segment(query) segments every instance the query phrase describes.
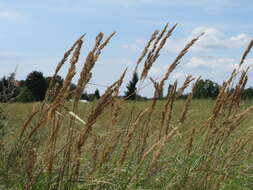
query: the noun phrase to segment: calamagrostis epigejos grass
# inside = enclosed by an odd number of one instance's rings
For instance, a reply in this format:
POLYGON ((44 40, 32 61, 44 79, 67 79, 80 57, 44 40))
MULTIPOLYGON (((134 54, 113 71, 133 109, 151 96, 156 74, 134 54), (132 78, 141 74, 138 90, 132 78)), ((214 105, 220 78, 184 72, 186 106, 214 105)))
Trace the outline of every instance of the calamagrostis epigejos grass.
POLYGON ((135 69, 134 68, 134 73, 137 73, 138 67, 141 62, 144 58, 148 52, 150 47, 152 43, 157 37, 158 33, 159 35, 159 30, 155 30, 153 34, 152 33, 151 37, 146 46, 142 52, 140 57, 138 58, 135 69))
POLYGON ((85 88, 87 84, 90 80, 92 76, 92 72, 91 71, 93 68, 101 53, 101 52, 105 46, 109 43, 110 39, 115 35, 115 32, 107 37, 104 42, 102 42, 104 34, 100 32, 96 38, 96 42, 93 48, 88 54, 85 61, 81 72, 79 78, 77 85, 75 96, 74 105, 74 109, 76 109, 78 104, 79 98, 80 100, 81 95, 85 88))
POLYGON ((97 104, 88 117, 87 122, 83 129, 81 130, 78 139, 77 137, 76 152, 77 150, 76 161, 75 174, 78 175, 80 162, 81 150, 82 147, 86 141, 90 132, 98 117, 108 105, 112 102, 113 98, 113 95, 118 89, 122 83, 124 77, 126 72, 126 69, 121 76, 120 79, 110 86, 109 86, 105 92, 100 98, 97 103, 97 104))
POLYGON ((148 108, 146 108, 146 109, 140 112, 131 126, 126 137, 125 138, 123 148, 119 162, 122 165, 126 157, 126 155, 128 151, 131 141, 131 140, 133 137, 134 133, 139 125, 140 122, 143 117, 148 110, 148 108))
POLYGON ((33 182, 33 177, 34 179, 33 172, 37 159, 37 155, 34 149, 32 148, 30 148, 27 153, 26 156, 27 157, 26 162, 26 168, 27 178, 27 182, 24 189, 29 190, 33 182))
POLYGON ((180 97, 182 94, 183 96, 183 94, 185 90, 190 84, 193 80, 194 80, 196 79, 191 76, 193 75, 188 75, 190 76, 187 76, 181 88, 178 89, 177 93, 177 97, 180 97))
POLYGON ((51 107, 49 113, 48 117, 52 117, 50 116, 55 112, 57 108, 64 104, 68 96, 69 88, 71 84, 71 82, 73 78, 76 73, 76 63, 77 63, 79 58, 80 52, 83 42, 81 39, 78 43, 76 48, 73 54, 72 58, 70 62, 70 66, 66 77, 64 81, 63 85, 60 91, 57 96, 53 102, 51 107))
MULTIPOLYGON (((183 110, 183 111, 179 120, 180 123, 183 123, 185 121, 187 113, 189 109, 189 107, 192 101, 193 95, 196 85, 200 79, 200 76, 193 85, 192 90, 192 91, 188 96, 185 103, 183 110)), ((187 77, 182 87, 183 88, 181 88, 178 90, 183 89, 184 92, 184 90, 190 83, 193 79, 194 80, 193 78, 192 80, 190 75, 189 77, 187 77)))
POLYGON ((176 95, 176 91, 178 82, 176 81, 175 81, 170 91, 169 90, 166 98, 166 102, 164 103, 164 107, 161 113, 161 117, 159 129, 159 134, 158 139, 161 139, 164 134, 168 134, 169 128, 170 128, 170 124, 172 116, 172 111, 174 102, 176 95))
POLYGON ((147 76, 150 69, 155 61, 156 61, 160 54, 161 49, 163 48, 166 43, 167 40, 172 34, 177 25, 177 24, 173 26, 170 30, 166 33, 167 29, 168 28, 168 24, 167 24, 162 31, 156 38, 155 44, 154 42, 152 49, 149 52, 146 59, 144 64, 144 68, 141 75, 141 80, 144 80, 147 76), (165 36, 165 32, 166 34, 165 36))
POLYGON ((239 66, 240 68, 241 66, 244 62, 251 49, 253 46, 253 40, 251 40, 248 46, 244 52, 241 59, 239 66))
POLYGON ((48 98, 50 98, 50 94, 52 86, 52 83, 53 85, 55 78, 56 80, 56 77, 64 64, 65 64, 68 58, 72 52, 76 47, 79 42, 80 44, 80 40, 82 40, 85 35, 85 34, 83 35, 77 40, 76 41, 67 52, 66 51, 62 59, 58 64, 56 67, 55 71, 51 80, 49 86, 48 90, 45 96, 45 101, 48 101, 48 98))

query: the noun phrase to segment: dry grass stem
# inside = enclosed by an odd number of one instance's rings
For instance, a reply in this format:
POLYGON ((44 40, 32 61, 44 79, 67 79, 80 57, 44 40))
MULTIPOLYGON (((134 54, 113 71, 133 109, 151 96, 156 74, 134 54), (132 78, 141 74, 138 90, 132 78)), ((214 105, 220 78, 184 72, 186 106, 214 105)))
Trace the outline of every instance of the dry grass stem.
POLYGON ((142 163, 143 161, 147 156, 149 154, 154 150, 151 161, 150 162, 149 167, 149 171, 152 172, 154 171, 155 167, 155 165, 161 154, 162 150, 162 149, 168 142, 176 133, 178 129, 176 128, 175 128, 171 130, 169 134, 165 135, 162 139, 155 144, 146 152, 145 153, 142 158, 142 163))
POLYGON ((162 138, 163 134, 167 134, 167 133, 169 129, 170 124, 172 116, 172 110, 175 96, 177 87, 177 81, 175 81, 170 91, 168 92, 165 104, 164 105, 163 111, 161 113, 161 117, 159 130, 159 134, 158 139, 160 140, 162 138))
POLYGON ((187 112, 188 112, 190 104, 191 104, 193 96, 193 93, 190 93, 187 98, 186 101, 183 111, 180 118, 179 122, 182 123, 185 121, 187 112))
POLYGON ((131 140, 133 137, 134 133, 139 125, 140 122, 143 117, 148 110, 148 108, 139 113, 134 122, 131 126, 131 128, 130 128, 126 137, 124 141, 123 152, 122 150, 121 157, 119 163, 122 165, 126 157, 131 141, 131 140))
POLYGON ((146 60, 144 64, 144 68, 141 75, 140 79, 143 80, 147 77, 149 71, 155 61, 156 61, 160 54, 161 49, 163 48, 166 43, 168 38, 172 35, 172 33, 176 27, 177 25, 177 24, 172 27, 165 35, 166 30, 167 32, 168 25, 169 24, 167 24, 162 31, 158 36, 155 41, 153 47, 149 53, 148 54, 146 60))
POLYGON ((240 62, 239 67, 239 69, 244 62, 251 49, 253 46, 253 40, 251 40, 248 46, 244 52, 240 62))
POLYGON ((159 30, 155 30, 153 34, 152 33, 151 37, 146 46, 142 52, 140 57, 138 58, 135 69, 134 68, 134 73, 137 73, 138 69, 138 67, 141 62, 147 54, 152 43, 157 37, 158 33, 159 35, 159 30))
POLYGON ((179 96, 183 95, 184 92, 187 87, 188 89, 188 87, 193 80, 194 80, 196 79, 191 76, 193 75, 188 75, 190 76, 187 76, 181 88, 179 88, 177 93, 177 97, 181 97, 179 96))

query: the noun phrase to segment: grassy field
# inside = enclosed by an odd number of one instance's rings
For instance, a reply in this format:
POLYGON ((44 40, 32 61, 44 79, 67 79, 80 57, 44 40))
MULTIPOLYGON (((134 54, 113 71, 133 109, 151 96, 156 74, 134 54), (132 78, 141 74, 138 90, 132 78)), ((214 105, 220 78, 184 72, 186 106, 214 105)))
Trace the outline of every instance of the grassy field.
POLYGON ((167 40, 171 35, 176 25, 169 29, 167 24, 161 32, 155 31, 138 60, 134 72, 138 72, 138 66, 144 61, 143 69, 140 73, 139 87, 136 91, 141 90, 145 80, 151 81, 154 86, 154 95, 151 101, 129 101, 119 96, 122 84, 127 70, 122 73, 121 77, 105 90, 104 94, 96 101, 86 104, 79 102, 81 96, 92 76, 92 69, 100 55, 114 34, 105 39, 102 33, 97 36, 94 46, 87 56, 78 80, 77 87, 73 92, 69 91, 72 80, 76 73, 76 67, 83 41, 81 36, 65 54, 57 66, 44 101, 39 103, 25 104, 11 103, 1 104, 0 175, 0 189, 50 190, 121 189, 139 189, 210 190, 250 190, 253 186, 253 121, 252 117, 253 103, 249 101, 241 101, 241 95, 248 79, 247 75, 248 69, 243 70, 242 66, 253 45, 252 40, 243 55, 239 66, 223 84, 220 88, 218 97, 214 100, 194 100, 192 92, 198 79, 188 76, 180 87, 176 80, 171 89, 163 100, 158 99, 165 83, 180 61, 190 48, 203 34, 190 41, 169 66, 163 77, 156 80, 149 78, 149 70, 158 57, 167 40), (59 71, 72 54, 68 72, 60 90, 52 85, 59 71), (188 95, 186 100, 179 99, 186 89, 191 87, 192 91, 188 95))
MULTIPOLYGON (((39 103, 11 103, 13 104, 2 105, 2 107, 6 107, 5 112, 9 119, 8 122, 11 128, 11 129, 15 130, 22 126, 26 120, 30 115, 32 111, 36 110, 40 105, 39 103)), ((188 116, 193 119, 186 121, 189 125, 195 126, 194 125, 202 123, 207 120, 210 115, 214 102, 213 100, 193 100, 190 111, 188 116)), ((125 101, 122 106, 122 112, 120 116, 119 121, 120 125, 127 125, 129 116, 132 106, 136 105, 135 112, 135 116, 139 112, 143 110, 151 105, 152 101, 125 101)), ((88 103, 80 103, 80 106, 78 110, 79 115, 83 118, 87 119, 89 112, 96 103, 97 102, 92 102, 88 103)), ((181 111, 183 110, 185 100, 176 100, 174 110, 175 114, 175 118, 179 119, 181 111)), ((165 100, 159 100, 156 108, 154 112, 154 122, 157 124, 161 117, 160 113, 165 100)), ((105 111, 98 122, 103 123, 107 121, 108 116, 105 111)), ((248 102, 243 102, 244 107, 251 105, 251 101, 246 101, 248 102)))
MULTIPOLYGON (((203 140, 208 130, 206 122, 211 116, 213 106, 215 102, 212 100, 193 100, 184 123, 179 122, 180 117, 184 108, 185 101, 181 100, 177 100, 174 105, 171 123, 171 128, 178 127, 178 131, 174 138, 162 145, 161 154, 156 160, 155 169, 150 169, 150 164, 154 155, 155 150, 152 150, 136 173, 139 157, 138 153, 142 143, 142 131, 141 127, 135 131, 131 140, 124 163, 120 164, 119 162, 122 158, 122 152, 126 143, 126 137, 129 132, 129 124, 137 115, 151 105, 152 101, 135 102, 129 101, 123 102, 117 124, 111 127, 110 115, 111 110, 108 108, 97 120, 90 138, 87 142, 81 162, 84 166, 81 168, 80 179, 68 186, 71 189, 182 189, 215 189, 213 185, 217 184, 217 180, 223 176, 227 176, 221 185, 220 189, 251 189, 253 181, 252 175, 253 169, 252 154, 246 154, 251 145, 245 147, 241 150, 237 150, 236 146, 240 138, 245 138, 252 128, 253 118, 249 117, 243 124, 220 149, 213 152, 209 152, 209 147, 203 147, 203 140), (235 149, 240 152, 232 159, 233 153, 226 149, 235 149), (103 155, 108 152, 107 158, 103 155), (103 162, 101 167, 98 162, 103 162), (93 167, 98 168, 95 172, 93 167), (192 134, 194 129, 196 134, 192 134)), ((4 105, 8 122, 8 127, 2 129, 5 134, 2 142, 7 150, 5 150, 4 154, 18 154, 8 151, 13 149, 18 151, 20 147, 16 141, 22 127, 33 111, 41 107, 40 103, 23 104, 17 103, 4 105)), ((27 175, 21 168, 16 168, 16 164, 21 162, 19 156, 15 155, 15 157, 10 164, 8 170, 15 169, 8 174, 10 178, 4 179, 6 168, 1 170, 1 181, 11 189, 24 189, 27 177, 23 176, 16 176, 15 170, 27 175)), ((166 100, 159 100, 153 113, 150 125, 150 134, 144 150, 148 151, 156 143, 159 131, 161 116, 161 111, 166 100)), ((79 105, 78 114, 85 122, 91 110, 97 102, 79 105)), ((49 178, 46 174, 46 169, 36 181, 33 189, 47 189, 47 185, 49 178)), ((58 132, 61 137, 60 144, 64 144, 64 140, 68 138, 66 133, 69 125, 69 118, 64 118, 61 130, 58 132)), ((45 145, 37 147, 36 154, 37 159, 41 159, 47 155, 45 152, 45 145)), ((38 135, 40 139, 47 139, 51 129, 44 129, 38 135)), ((253 102, 242 102, 242 111, 253 104, 253 102)), ((33 169, 34 174, 38 175, 39 165, 35 165, 33 169)), ((77 130, 81 130, 82 124, 79 122, 76 126, 77 130)), ((63 158, 58 158, 55 164, 60 164, 63 158)), ((149 120, 147 115, 143 117, 143 121, 149 120)), ((37 141, 35 137, 33 144, 37 141)), ((55 170, 60 169, 55 166, 55 170)), ((52 176, 53 180, 57 177, 52 176)))

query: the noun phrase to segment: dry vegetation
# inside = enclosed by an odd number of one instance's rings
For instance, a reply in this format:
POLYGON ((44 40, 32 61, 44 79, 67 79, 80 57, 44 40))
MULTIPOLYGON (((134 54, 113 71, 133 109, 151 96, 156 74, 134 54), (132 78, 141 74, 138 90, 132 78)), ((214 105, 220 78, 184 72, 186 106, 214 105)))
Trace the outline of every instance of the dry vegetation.
POLYGON ((253 45, 252 40, 242 57, 239 68, 235 69, 228 80, 223 83, 220 93, 215 101, 192 100, 192 92, 185 101, 176 99, 188 87, 194 88, 194 83, 198 80, 189 75, 181 87, 176 80, 165 100, 159 101, 159 96, 164 85, 185 54, 203 34, 190 41, 169 66, 163 77, 156 80, 148 77, 150 69, 159 56, 167 40, 172 34, 176 25, 171 28, 167 25, 161 32, 155 30, 137 62, 135 71, 139 71, 138 66, 143 62, 145 67, 140 74, 140 78, 138 91, 145 87, 144 82, 147 81, 155 87, 154 95, 152 101, 142 102, 130 102, 119 97, 120 89, 127 71, 123 71, 119 79, 109 86, 99 100, 91 104, 79 104, 79 98, 92 77, 92 70, 102 51, 108 44, 114 33, 105 38, 102 32, 96 38, 95 44, 85 59, 76 90, 70 93, 75 102, 68 102, 70 84, 76 73, 76 65, 79 59, 80 51, 83 44, 83 36, 81 36, 67 52, 57 66, 52 81, 56 77, 62 66, 69 60, 70 66, 59 94, 54 93, 55 86, 51 86, 44 101, 36 104, 20 104, 0 105, 6 106, 5 111, 9 116, 9 123, 5 125, 6 133, 1 135, 0 170, 0 189, 136 189, 187 189, 192 190, 203 189, 253 189, 253 134, 251 116, 253 108, 249 103, 240 101, 242 91, 248 79, 247 75, 248 69, 242 70, 244 61, 253 45), (25 119, 26 114, 31 115, 25 119))

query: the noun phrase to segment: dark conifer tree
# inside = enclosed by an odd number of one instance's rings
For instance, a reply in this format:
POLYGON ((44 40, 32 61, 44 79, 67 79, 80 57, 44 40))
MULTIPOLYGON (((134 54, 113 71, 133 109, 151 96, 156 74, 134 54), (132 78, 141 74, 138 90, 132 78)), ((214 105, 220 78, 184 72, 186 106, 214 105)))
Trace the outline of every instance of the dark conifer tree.
POLYGON ((127 99, 132 100, 136 99, 136 94, 137 96, 136 91, 137 90, 136 86, 138 82, 139 78, 137 73, 134 73, 131 81, 129 81, 129 83, 127 85, 127 91, 125 91, 125 97, 127 97, 127 99))
POLYGON ((100 94, 98 89, 96 89, 94 93, 95 98, 98 99, 100 98, 100 94))

